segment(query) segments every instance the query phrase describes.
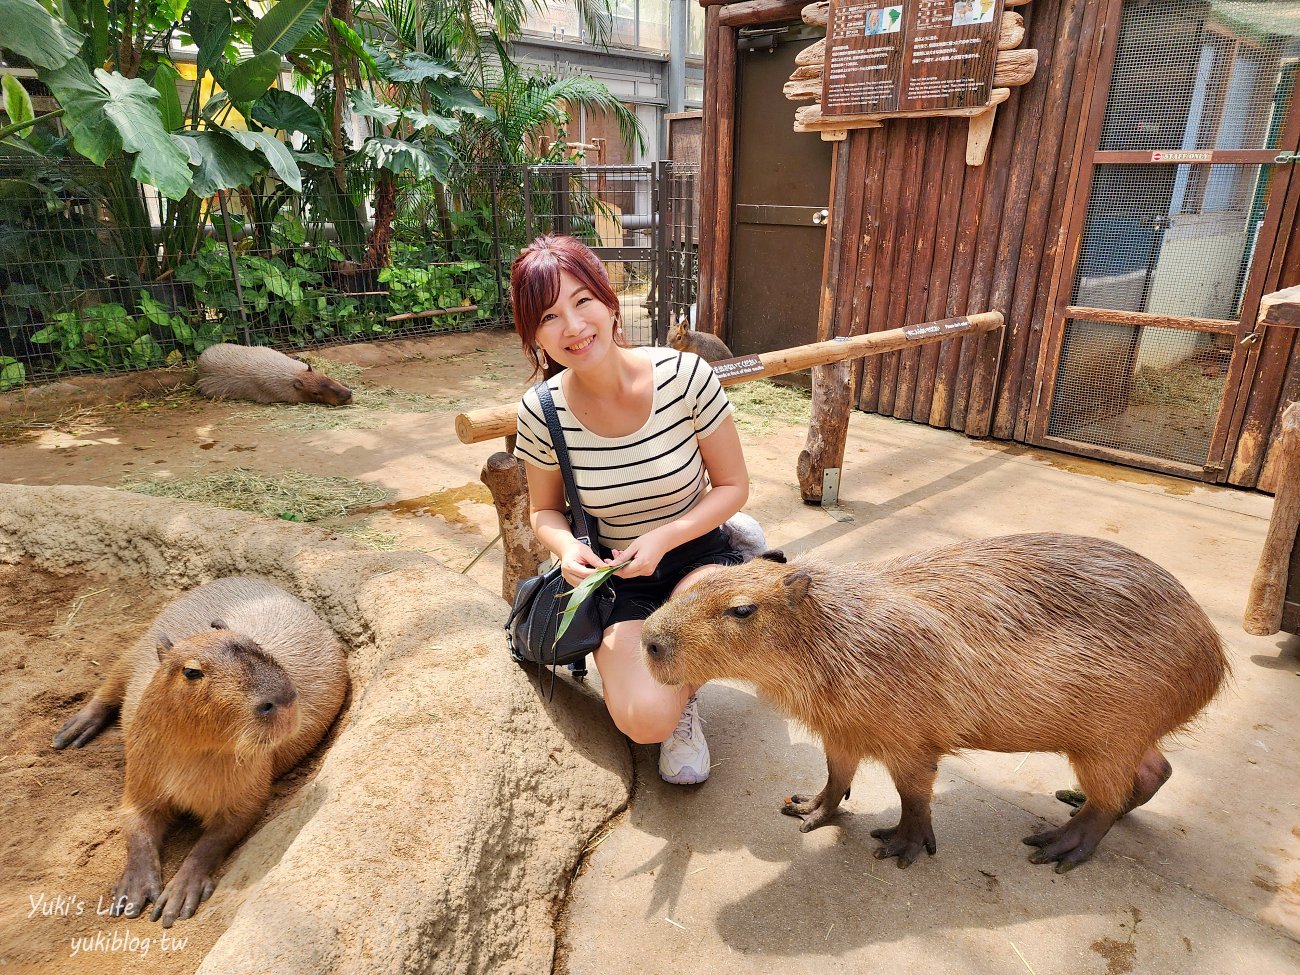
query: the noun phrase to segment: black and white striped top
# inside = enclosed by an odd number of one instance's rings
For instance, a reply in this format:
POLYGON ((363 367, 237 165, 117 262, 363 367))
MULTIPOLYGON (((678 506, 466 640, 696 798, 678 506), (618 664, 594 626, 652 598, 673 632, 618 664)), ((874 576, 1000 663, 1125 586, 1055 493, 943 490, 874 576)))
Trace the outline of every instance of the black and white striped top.
MULTIPOLYGON (((582 504, 590 517, 596 519, 598 539, 607 547, 620 549, 652 529, 675 520, 696 505, 709 485, 697 441, 713 433, 733 409, 709 364, 696 355, 663 348, 638 349, 654 362, 654 398, 650 415, 641 429, 622 437, 603 437, 589 431, 566 407, 559 375, 549 380, 582 504)), ((558 469, 549 431, 536 392, 530 388, 519 405, 516 452, 528 462, 545 469, 558 469)))

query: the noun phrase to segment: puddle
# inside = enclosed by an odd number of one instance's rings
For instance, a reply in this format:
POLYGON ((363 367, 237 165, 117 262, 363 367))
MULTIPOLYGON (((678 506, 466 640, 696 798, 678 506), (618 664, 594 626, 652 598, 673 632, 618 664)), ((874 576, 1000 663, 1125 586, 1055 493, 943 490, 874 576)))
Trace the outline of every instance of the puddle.
POLYGON ((480 482, 472 482, 459 487, 451 488, 423 496, 360 509, 354 513, 366 513, 389 512, 399 516, 419 516, 442 517, 449 523, 459 525, 478 532, 478 526, 460 511, 459 505, 465 501, 493 505, 491 494, 485 485, 480 482))
POLYGON ((1004 452, 1017 456, 1028 456, 1063 471, 1098 477, 1113 483, 1129 483, 1159 487, 1167 494, 1178 496, 1190 495, 1199 482, 1087 458, 1009 444, 999 445, 1004 452))

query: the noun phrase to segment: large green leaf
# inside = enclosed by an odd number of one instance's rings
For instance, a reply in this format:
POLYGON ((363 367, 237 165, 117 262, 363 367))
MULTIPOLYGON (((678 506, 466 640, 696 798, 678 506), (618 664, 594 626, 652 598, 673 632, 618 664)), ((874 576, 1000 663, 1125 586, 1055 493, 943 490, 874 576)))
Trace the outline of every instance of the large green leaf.
POLYGON ((238 103, 254 101, 263 95, 278 79, 280 67, 280 55, 273 51, 267 51, 241 63, 224 73, 220 80, 231 100, 238 103))
POLYGON ((280 0, 266 14, 254 29, 251 40, 253 50, 259 54, 269 51, 285 54, 292 50, 299 40, 322 19, 328 0, 280 0))
POLYGON ((191 37, 199 48, 196 60, 199 81, 221 58, 231 34, 232 18, 229 4, 224 0, 191 0, 188 27, 191 37))
POLYGON ((446 174, 441 161, 434 155, 416 146, 396 139, 380 138, 367 139, 361 148, 361 156, 371 160, 377 167, 389 170, 395 174, 410 173, 416 178, 432 177, 445 182, 446 174))
POLYGON ((268 127, 289 132, 300 132, 318 141, 325 141, 325 121, 319 110, 295 93, 273 87, 253 104, 250 115, 256 121, 268 127))
POLYGON ((158 92, 143 81, 97 69, 93 79, 80 59, 72 59, 57 70, 43 72, 40 78, 47 83, 66 112, 65 119, 79 153, 99 165, 122 150, 136 155, 131 172, 138 180, 155 186, 171 199, 180 199, 189 188, 192 177, 186 153, 168 136, 157 107, 158 92))
POLYGON ((401 116, 401 110, 395 106, 380 102, 365 89, 355 89, 349 93, 349 101, 354 112, 363 116, 374 119, 384 124, 391 125, 396 123, 401 116))
POLYGON ((15 125, 21 125, 31 122, 34 117, 34 113, 30 96, 17 78, 11 75, 5 75, 0 80, 0 87, 3 93, 2 104, 10 122, 15 125))
POLYGON ((419 112, 408 112, 406 116, 417 129, 432 127, 442 135, 450 135, 459 129, 460 123, 456 119, 436 114, 427 114, 419 112))
POLYGON ((488 106, 469 88, 461 85, 441 82, 428 87, 443 108, 462 112, 489 121, 495 120, 496 112, 488 106))
POLYGON ((337 18, 331 18, 331 22, 337 34, 344 44, 355 55, 368 67, 372 75, 379 75, 383 72, 376 63, 375 49, 365 43, 361 37, 345 23, 337 18))
POLYGON ((229 134, 248 149, 260 152, 283 182, 295 191, 302 191, 302 176, 297 164, 285 145, 269 133, 237 130, 231 129, 229 134))
POLYGON ((388 80, 401 83, 418 83, 458 78, 460 73, 453 67, 427 55, 409 51, 403 55, 401 60, 388 69, 385 76, 388 80))
POLYGON ((176 140, 186 146, 197 167, 193 182, 193 192, 200 197, 212 196, 218 189, 230 189, 248 185, 265 167, 263 161, 224 132, 207 130, 176 135, 176 140))
POLYGON ((180 76, 171 64, 164 62, 159 64, 153 79, 153 87, 159 94, 159 108, 163 126, 169 132, 177 131, 183 126, 185 119, 180 103, 177 85, 180 76))
POLYGON ((77 55, 85 40, 84 36, 53 17, 47 9, 35 0, 0 0, 0 22, 3 26, 3 32, 0 36, 0 46, 16 53, 41 68, 59 68, 77 55))

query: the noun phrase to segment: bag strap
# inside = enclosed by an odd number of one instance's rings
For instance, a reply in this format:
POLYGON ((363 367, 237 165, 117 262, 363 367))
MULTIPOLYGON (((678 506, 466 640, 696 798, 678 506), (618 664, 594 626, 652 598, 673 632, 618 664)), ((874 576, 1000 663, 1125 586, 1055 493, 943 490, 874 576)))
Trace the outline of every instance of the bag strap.
POLYGON ((592 544, 587 516, 580 501, 562 428, 548 382, 544 379, 535 386, 536 391, 551 435, 553 448, 562 473, 566 493, 575 527, 575 537, 588 547, 592 544))

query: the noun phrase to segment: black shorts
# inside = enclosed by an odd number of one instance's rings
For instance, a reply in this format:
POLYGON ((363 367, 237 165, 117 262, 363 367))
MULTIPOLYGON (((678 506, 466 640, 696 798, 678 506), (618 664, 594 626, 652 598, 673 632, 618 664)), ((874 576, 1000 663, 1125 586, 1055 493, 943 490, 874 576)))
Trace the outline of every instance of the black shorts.
POLYGON ((728 536, 720 529, 716 529, 667 552, 652 575, 626 579, 614 577, 609 580, 616 596, 606 627, 619 622, 646 619, 670 597, 674 588, 692 571, 706 565, 740 565, 744 557, 730 546, 728 536))

